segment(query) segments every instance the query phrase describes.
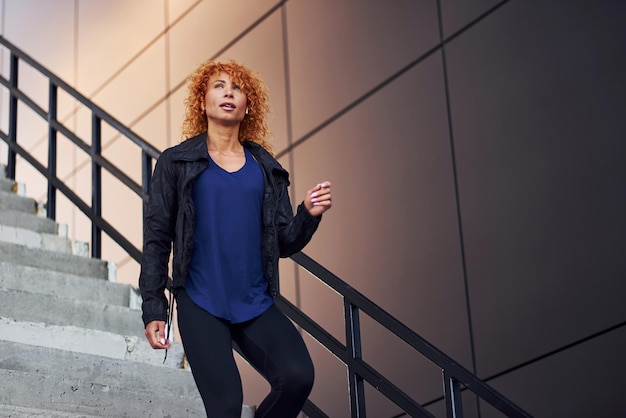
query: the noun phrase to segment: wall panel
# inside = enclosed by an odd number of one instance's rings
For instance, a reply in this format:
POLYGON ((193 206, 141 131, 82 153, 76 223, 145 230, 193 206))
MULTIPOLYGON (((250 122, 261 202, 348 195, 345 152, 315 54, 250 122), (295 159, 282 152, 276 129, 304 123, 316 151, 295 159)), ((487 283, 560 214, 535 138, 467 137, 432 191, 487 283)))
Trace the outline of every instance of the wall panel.
POLYGON ((623 215, 626 211, 626 195, 620 192, 626 182, 626 146, 623 140, 626 124, 620 115, 626 111, 625 55, 620 53, 624 30, 617 16, 623 16, 625 6, 610 2, 598 7, 586 2, 549 3, 535 2, 511 2, 450 44, 447 51, 451 93, 454 135, 457 152, 460 192, 477 360, 482 377, 512 366, 624 320, 622 296, 626 291, 623 278, 626 274, 626 230, 623 215))
MULTIPOLYGON (((165 21, 164 14, 164 0, 109 0, 105 1, 78 1, 78 41, 76 55, 78 74, 78 87, 83 94, 90 96, 108 84, 109 78, 120 73, 127 74, 126 67, 153 41, 161 35, 165 21)), ((165 68, 163 60, 156 65, 146 65, 143 72, 158 70, 161 74, 165 68)), ((163 89, 163 81, 156 84, 149 83, 152 88, 163 89)), ((143 78, 133 75, 135 82, 143 78)))
POLYGON ((185 14, 189 13, 193 13, 193 9, 203 0, 166 0, 169 22, 170 25, 185 14))
MULTIPOLYGON (((333 182, 333 208, 324 218, 317 233, 305 251, 320 263, 461 362, 471 368, 466 311, 451 162, 442 74, 441 56, 437 54, 404 75, 294 150, 294 165, 295 199, 299 203, 308 189, 324 179, 333 182)), ((372 335, 367 349, 371 358, 389 358, 391 350, 386 340, 372 335)), ((414 364, 395 363, 395 371, 405 379, 420 379, 413 368, 414 364)), ((317 294, 302 292, 302 299, 320 300, 317 294)), ((441 387, 438 380, 433 390, 440 391, 441 387)), ((311 303, 311 310, 324 309, 311 303)))
POLYGON ((74 0, 43 1, 39 0, 4 1, 4 29, 3 36, 27 53, 31 55, 54 73, 71 84, 74 80, 75 74, 73 45, 75 40, 74 23, 75 15, 74 0))
POLYGON ((504 1, 500 0, 475 0, 471 1, 461 0, 439 0, 441 7, 443 30, 444 37, 448 37, 469 24, 491 8, 504 1))
MULTIPOLYGON (((535 417, 566 417, 570 418, 615 417, 623 415, 623 389, 626 385, 626 360, 622 353, 623 348, 626 344, 626 329, 622 328, 575 346, 490 382, 498 390, 523 407, 535 417)), ((482 405, 483 418, 501 417, 482 405)))
POLYGON ((437 20, 436 3, 429 0, 406 0, 394 1, 394 7, 389 7, 390 2, 380 1, 363 2, 358 0, 342 1, 323 0, 319 1, 293 0, 286 3, 289 52, 289 63, 291 76, 294 135, 296 139, 310 131, 406 65, 434 46, 439 39, 437 20))
POLYGON ((165 50, 163 37, 151 45, 139 57, 128 64, 124 71, 108 82, 105 87, 92 96, 92 100, 125 125, 131 126, 145 111, 160 101, 166 96, 165 50))
MULTIPOLYGON (((178 143, 180 138, 180 122, 173 128, 168 120, 168 102, 160 102, 158 105, 150 109, 132 128, 137 134, 156 148, 162 151, 173 143, 178 143)), ((172 101, 172 95, 168 100, 172 101)))
POLYGON ((187 76, 191 72, 203 61, 214 56, 226 45, 242 33, 265 13, 278 3, 276 0, 264 0, 242 3, 236 3, 225 10, 223 2, 212 0, 204 0, 194 8, 192 12, 182 18, 170 31, 170 83, 173 88, 183 82, 187 76))

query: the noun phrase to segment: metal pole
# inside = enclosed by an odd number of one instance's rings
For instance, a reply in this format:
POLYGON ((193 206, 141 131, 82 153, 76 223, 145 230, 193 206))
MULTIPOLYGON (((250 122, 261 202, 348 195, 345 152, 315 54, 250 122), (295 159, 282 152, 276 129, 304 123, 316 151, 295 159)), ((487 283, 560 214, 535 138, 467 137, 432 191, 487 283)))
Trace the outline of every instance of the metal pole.
POLYGON ((101 119, 94 113, 92 117, 92 177, 92 258, 101 259, 101 230, 97 225, 96 220, 101 218, 102 211, 101 202, 102 190, 101 167, 95 160, 101 155, 101 119))
MULTIPOLYGON (((8 137, 9 143, 15 144, 17 141, 17 109, 18 100, 16 96, 13 92, 13 89, 17 89, 18 85, 18 56, 11 52, 10 63, 10 85, 11 89, 9 93, 9 128, 8 137)), ((8 151, 7 172, 6 174, 9 179, 15 180, 16 172, 16 154, 12 149, 10 145, 8 151)))
POLYGON ((459 382, 444 369, 443 372, 444 388, 446 408, 447 418, 463 418, 461 392, 459 382))
POLYGON ((350 303, 345 297, 344 299, 344 307, 346 334, 347 349, 351 357, 348 361, 349 387, 350 405, 352 418, 364 418, 366 415, 365 410, 364 391, 363 378, 354 371, 352 365, 353 361, 362 359, 362 352, 360 332, 360 325, 358 308, 350 303))
POLYGON ((56 189, 53 185, 51 180, 56 177, 57 171, 57 130, 52 126, 52 122, 57 120, 57 86, 50 80, 49 89, 48 122, 48 178, 47 201, 47 217, 52 220, 56 220, 56 189))

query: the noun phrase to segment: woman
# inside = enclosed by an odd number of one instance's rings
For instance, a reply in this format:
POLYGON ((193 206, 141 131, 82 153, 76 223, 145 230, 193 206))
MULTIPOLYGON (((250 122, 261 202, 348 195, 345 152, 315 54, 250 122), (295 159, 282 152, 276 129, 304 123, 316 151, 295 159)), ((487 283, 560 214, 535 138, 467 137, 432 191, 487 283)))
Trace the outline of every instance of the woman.
POLYGON ((271 391, 257 409, 256 417, 296 417, 311 391, 314 375, 312 361, 301 336, 290 321, 278 310, 273 301, 277 294, 278 260, 301 250, 309 241, 317 228, 323 213, 331 207, 330 182, 323 182, 310 189, 294 215, 288 193, 288 174, 273 157, 266 117, 269 109, 267 91, 259 75, 235 61, 220 62, 206 61, 190 76, 183 129, 183 142, 163 152, 156 164, 144 221, 144 245, 139 284, 143 300, 142 310, 146 336, 153 349, 169 349, 170 343, 166 336, 168 305, 164 292, 167 283, 169 252, 173 247, 172 290, 177 301, 178 323, 183 345, 208 416, 222 418, 240 416, 243 398, 240 376, 232 353, 232 343, 236 343, 246 358, 270 383, 271 391))

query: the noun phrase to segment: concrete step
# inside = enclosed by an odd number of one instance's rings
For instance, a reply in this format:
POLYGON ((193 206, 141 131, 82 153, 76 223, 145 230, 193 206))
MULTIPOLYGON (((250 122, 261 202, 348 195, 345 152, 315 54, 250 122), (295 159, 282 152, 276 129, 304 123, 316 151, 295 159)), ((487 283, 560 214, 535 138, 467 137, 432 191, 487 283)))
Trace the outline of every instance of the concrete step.
POLYGON ((36 214, 38 206, 37 202, 33 199, 28 197, 18 195, 12 192, 0 191, 0 210, 13 210, 20 211, 31 214, 36 214))
POLYGON ((138 336, 144 336, 144 329, 140 311, 124 307, 113 305, 27 292, 18 290, 6 289, 0 289, 0 317, 11 318, 21 321, 38 322, 54 325, 68 325, 77 327, 110 332, 123 335, 138 336))
POLYGON ((44 323, 30 322, 0 317, 0 356, 6 349, 8 343, 30 345, 88 355, 95 355, 112 359, 148 364, 177 369, 183 369, 184 348, 180 342, 174 342, 165 359, 165 351, 152 349, 143 336, 135 336, 121 335, 106 331, 95 330, 66 325, 52 325, 44 323))
POLYGON ((15 192, 15 188, 16 184, 13 180, 6 179, 4 175, 0 175, 0 191, 5 192, 15 192))
POLYGON ((0 262, 0 288, 10 289, 53 296, 89 301, 104 304, 115 305, 140 309, 139 294, 138 289, 126 284, 115 283, 90 277, 86 277, 15 264, 8 262, 0 262))
POLYGON ((201 400, 195 397, 174 396, 165 391, 159 393, 148 390, 138 390, 133 387, 119 387, 100 383, 97 379, 91 380, 84 380, 69 376, 47 375, 35 372, 0 370, 1 388, 0 403, 64 412, 102 417, 199 417, 205 415, 201 400))
MULTIPOLYGON (((59 377, 72 377, 83 380, 91 380, 111 386, 132 386, 138 390, 168 391, 171 395, 190 396, 198 396, 197 390, 190 371, 182 368, 164 367, 159 363, 153 364, 142 362, 128 361, 122 358, 116 358, 47 347, 36 346, 15 342, 2 341, 0 356, 0 369, 30 372, 36 372, 46 375, 55 374, 59 377)), ((160 354, 162 364, 164 351, 156 350, 160 354)))
MULTIPOLYGON (((132 417, 195 417, 206 416, 191 374, 188 370, 178 370, 143 364, 20 344, 4 343, 0 352, 0 404, 36 410, 50 410, 56 413, 85 414, 81 416, 132 417)), ((243 405, 241 418, 253 418, 255 409, 243 405)))
POLYGON ((65 412, 52 411, 48 409, 42 409, 0 404, 0 417, 17 418, 96 418, 92 415, 70 413, 65 411, 65 412))
POLYGON ((106 261, 68 254, 58 253, 41 249, 28 248, 28 247, 0 241, 0 261, 8 262, 14 264, 47 269, 54 271, 73 274, 81 276, 99 278, 111 281, 115 281, 115 265, 106 261))
POLYGON ((60 253, 77 255, 85 257, 89 257, 89 245, 83 242, 71 240, 65 237, 54 234, 36 232, 28 229, 19 228, 11 226, 0 225, 0 241, 25 246, 29 248, 41 249, 60 253))
POLYGON ((41 233, 56 234, 62 236, 67 236, 67 229, 64 225, 61 230, 56 222, 47 218, 38 216, 34 214, 30 214, 19 211, 11 210, 5 209, 7 210, 0 210, 0 224, 29 230, 41 233))

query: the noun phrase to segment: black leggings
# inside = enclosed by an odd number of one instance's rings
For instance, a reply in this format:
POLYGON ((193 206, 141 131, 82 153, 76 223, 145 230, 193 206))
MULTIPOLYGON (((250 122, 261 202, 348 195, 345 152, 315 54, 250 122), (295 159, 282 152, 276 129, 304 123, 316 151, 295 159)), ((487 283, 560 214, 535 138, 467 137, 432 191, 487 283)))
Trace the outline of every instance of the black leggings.
POLYGON ((176 294, 179 328, 184 348, 191 367, 192 373, 206 409, 207 417, 226 418, 240 418, 243 399, 240 375, 233 356, 232 341, 237 344, 246 358, 264 377, 270 383, 271 391, 258 407, 255 417, 269 418, 273 417, 282 418, 297 417, 312 388, 314 377, 314 370, 310 356, 302 338, 290 321, 273 305, 259 317, 241 324, 231 324, 213 316, 196 305, 182 288, 176 294))

